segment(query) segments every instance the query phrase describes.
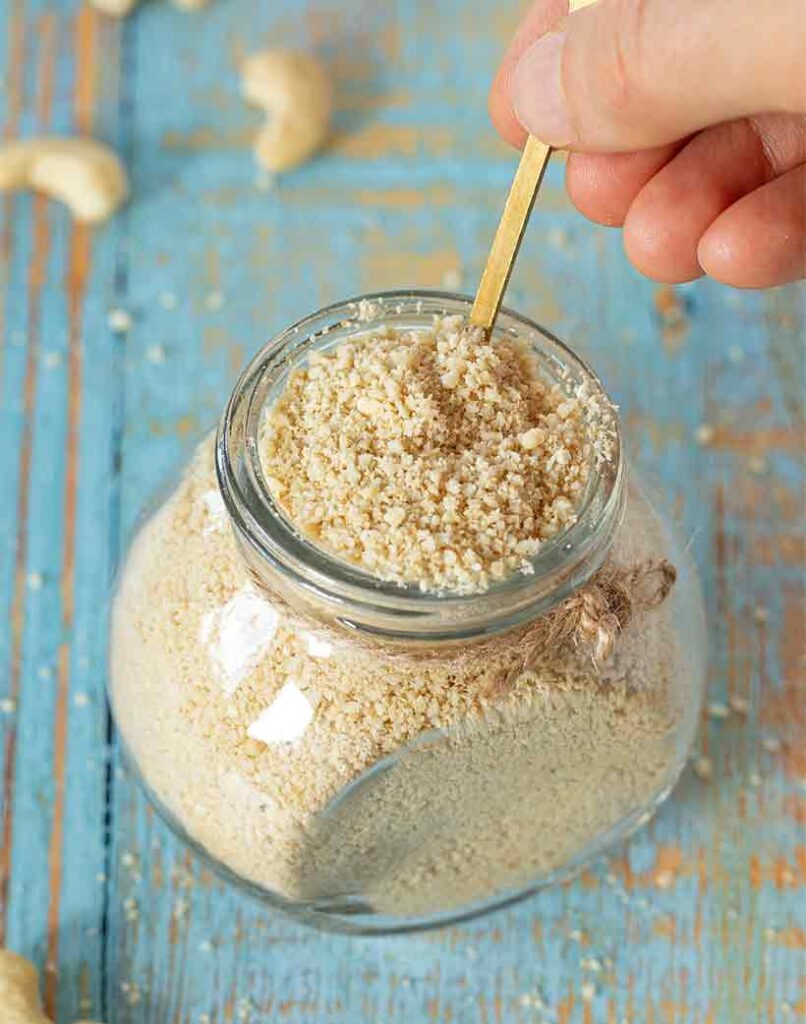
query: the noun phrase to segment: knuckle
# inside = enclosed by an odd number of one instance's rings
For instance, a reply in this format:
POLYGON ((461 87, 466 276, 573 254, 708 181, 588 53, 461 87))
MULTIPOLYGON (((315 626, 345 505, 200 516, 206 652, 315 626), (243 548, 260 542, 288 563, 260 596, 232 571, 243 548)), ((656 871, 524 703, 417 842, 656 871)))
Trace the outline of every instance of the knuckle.
MULTIPOLYGON (((762 154, 769 177, 774 177, 806 161, 806 116, 773 113, 752 116, 747 118, 746 123, 747 128, 756 138, 762 154)), ((736 122, 743 127, 746 122, 736 122)))
POLYGON ((600 63, 601 70, 597 86, 601 101, 614 117, 631 113, 646 106, 649 100, 647 82, 651 80, 645 73, 647 62, 644 27, 651 0, 614 0, 611 9, 610 29, 602 43, 604 48, 603 59, 600 63))

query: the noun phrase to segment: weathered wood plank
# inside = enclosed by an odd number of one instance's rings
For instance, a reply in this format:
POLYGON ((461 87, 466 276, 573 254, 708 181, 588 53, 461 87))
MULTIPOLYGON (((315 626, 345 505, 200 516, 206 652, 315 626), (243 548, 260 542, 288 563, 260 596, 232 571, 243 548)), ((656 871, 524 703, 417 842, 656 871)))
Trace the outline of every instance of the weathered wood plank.
POLYGON ((6 81, 2 102, 6 135, 75 127, 117 141, 131 167, 136 201, 120 219, 90 238, 54 206, 27 198, 4 199, 0 234, 2 446, 0 450, 0 698, 19 700, 17 710, 0 716, 4 778, 0 889, 6 941, 39 962, 58 961, 46 991, 61 1023, 89 1013, 119 1024, 145 1024, 284 1020, 294 1024, 388 1021, 739 1024, 783 1022, 806 1015, 804 975, 806 856, 806 695, 803 688, 801 425, 803 365, 802 292, 743 296, 704 282, 663 293, 626 267, 618 236, 585 224, 562 199, 562 167, 554 167, 527 238, 509 299, 587 353, 621 404, 636 459, 675 509, 703 570, 711 624, 712 701, 748 701, 746 712, 705 719, 701 743, 714 768, 710 782, 690 774, 656 821, 621 854, 573 884, 467 927, 386 942, 319 936, 263 910, 211 879, 153 816, 131 780, 105 763, 106 717, 102 699, 105 608, 112 566, 145 498, 216 417, 240 364, 270 333, 311 308, 364 289, 410 284, 440 286, 458 273, 472 290, 515 162, 486 125, 485 84, 517 15, 517 3, 439 7, 403 0, 388 6, 220 1, 193 18, 155 0, 121 28, 71 5, 17 0, 0 14, 6 81), (238 55, 263 42, 320 46, 340 78, 339 132, 331 152, 267 192, 257 188, 247 144, 259 117, 241 104, 235 70, 238 55), (114 305, 131 311, 135 326, 126 338, 112 336, 105 318, 114 305), (695 440, 702 423, 715 427, 708 447, 695 440))
MULTIPOLYGON (((106 764, 107 713, 104 700, 104 606, 116 536, 109 533, 110 512, 103 486, 112 479, 110 410, 117 401, 104 298, 88 298, 90 289, 101 295, 114 263, 114 235, 73 228, 66 211, 43 200, 22 196, 4 199, 3 244, 4 262, 3 437, 11 442, 4 471, 4 498, 14 495, 14 506, 3 505, 3 555, 14 568, 11 644, 3 650, 3 691, 18 706, 4 716, 6 751, 2 863, 12 869, 0 913, 7 942, 45 966, 44 993, 48 1011, 73 1019, 83 1011, 100 1010, 105 893, 97 878, 105 868, 106 764), (101 273, 95 273, 93 259, 100 254, 101 273)), ((18 4, 7 12, 10 75, 7 81, 7 133, 91 131, 104 106, 95 89, 98 18, 71 5, 18 4)))

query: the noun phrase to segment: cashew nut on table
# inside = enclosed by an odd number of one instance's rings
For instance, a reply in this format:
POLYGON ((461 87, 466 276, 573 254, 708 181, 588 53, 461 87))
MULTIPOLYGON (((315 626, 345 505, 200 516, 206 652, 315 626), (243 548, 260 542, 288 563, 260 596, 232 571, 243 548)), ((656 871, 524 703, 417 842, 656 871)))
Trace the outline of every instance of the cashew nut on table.
POLYGON ((76 221, 93 225, 105 221, 126 201, 129 192, 126 172, 120 160, 109 147, 93 139, 44 136, 0 144, 0 191, 27 189, 39 191, 66 204, 76 221))
POLYGON ((307 53, 287 50, 272 50, 254 54, 244 61, 241 72, 243 97, 250 103, 266 111, 269 119, 256 136, 254 150, 257 161, 270 172, 277 173, 289 170, 305 162, 325 141, 329 133, 333 107, 333 86, 325 67, 319 59, 307 53))
MULTIPOLYGON (((115 17, 126 17, 138 4, 140 0, 89 0, 95 8, 108 15, 115 17)), ((185 10, 197 10, 205 6, 208 0, 173 0, 174 5, 185 10)))
POLYGON ((7 950, 0 950, 0 1019, 3 1024, 52 1024, 43 1012, 39 994, 37 971, 28 960, 7 950))

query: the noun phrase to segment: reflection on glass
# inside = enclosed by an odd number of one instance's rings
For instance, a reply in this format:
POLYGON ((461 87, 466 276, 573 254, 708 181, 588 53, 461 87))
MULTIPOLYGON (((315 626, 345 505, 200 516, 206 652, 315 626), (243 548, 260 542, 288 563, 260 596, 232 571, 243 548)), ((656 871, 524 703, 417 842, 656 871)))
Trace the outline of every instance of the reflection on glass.
POLYGON ((281 689, 272 703, 248 728, 248 736, 266 744, 275 744, 292 742, 301 737, 313 718, 315 708, 294 682, 288 682, 281 689))
POLYGON ((202 529, 203 536, 216 531, 227 525, 226 509, 220 493, 218 489, 211 489, 203 495, 202 500, 206 516, 206 521, 202 529))
POLYGON ((207 613, 202 618, 199 638, 201 643, 209 647, 210 659, 217 672, 220 681, 227 695, 234 693, 242 679, 256 666, 260 658, 272 642, 278 626, 278 615, 275 609, 263 598, 251 584, 247 584, 225 604, 207 613))
POLYGON ((306 633, 305 636, 307 651, 311 656, 321 658, 326 658, 330 656, 333 650, 333 645, 328 641, 318 637, 310 633, 306 633))

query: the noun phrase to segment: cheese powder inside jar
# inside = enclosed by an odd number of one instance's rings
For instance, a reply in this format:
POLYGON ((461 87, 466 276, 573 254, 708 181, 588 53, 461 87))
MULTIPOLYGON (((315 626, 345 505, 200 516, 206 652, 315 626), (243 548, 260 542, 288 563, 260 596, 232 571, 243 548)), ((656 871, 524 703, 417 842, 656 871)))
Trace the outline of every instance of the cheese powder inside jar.
POLYGON ((617 417, 598 380, 568 348, 523 318, 505 312, 492 339, 464 326, 465 300, 403 292, 362 303, 335 306, 287 330, 257 355, 235 388, 216 438, 204 440, 168 499, 139 529, 121 574, 113 613, 110 690, 118 727, 148 791, 164 814, 205 856, 257 895, 323 927, 377 933, 441 923, 488 908, 566 876, 629 830, 666 795, 685 761, 694 733, 703 684, 702 608, 694 570, 623 464, 617 417))

